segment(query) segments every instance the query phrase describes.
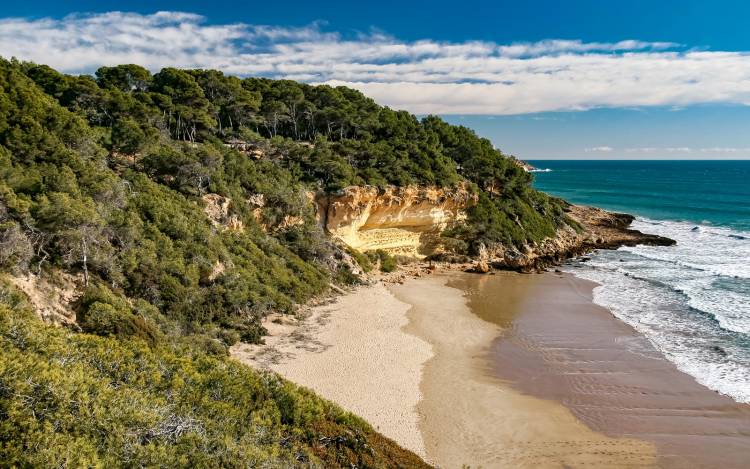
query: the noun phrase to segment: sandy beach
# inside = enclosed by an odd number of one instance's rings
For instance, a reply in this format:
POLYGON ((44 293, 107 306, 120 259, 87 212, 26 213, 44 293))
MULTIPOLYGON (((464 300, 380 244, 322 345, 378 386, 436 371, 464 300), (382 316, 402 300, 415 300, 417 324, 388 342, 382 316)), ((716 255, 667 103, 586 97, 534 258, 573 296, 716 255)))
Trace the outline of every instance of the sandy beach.
POLYGON ((411 306, 394 297, 381 282, 372 286, 359 288, 336 299, 333 303, 312 308, 306 319, 299 324, 278 324, 271 320, 264 323, 270 334, 264 346, 239 345, 232 349, 233 356, 254 367, 273 370, 294 382, 307 387, 365 419, 384 435, 424 458, 426 454, 422 437, 418 427, 417 405, 421 398, 420 383, 423 365, 432 356, 431 345, 401 330, 408 324, 407 312, 411 306))
POLYGON ((591 301, 591 284, 566 274, 523 275, 508 273, 489 275, 443 272, 397 284, 364 286, 325 305, 312 308, 307 318, 299 323, 268 322, 271 335, 264 346, 236 345, 232 355, 252 366, 269 369, 313 390, 366 419, 384 434, 439 467, 524 467, 547 468, 582 467, 739 467, 749 456, 750 415, 747 408, 704 388, 663 359, 646 340, 591 301))

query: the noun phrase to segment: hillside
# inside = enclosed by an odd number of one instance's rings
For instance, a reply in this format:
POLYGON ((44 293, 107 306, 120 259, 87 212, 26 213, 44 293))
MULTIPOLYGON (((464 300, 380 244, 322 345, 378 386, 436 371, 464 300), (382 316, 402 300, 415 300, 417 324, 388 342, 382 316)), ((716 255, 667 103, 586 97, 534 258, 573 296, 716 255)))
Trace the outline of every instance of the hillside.
POLYGON ((259 373, 236 362, 180 347, 150 346, 145 341, 100 337, 44 325, 33 313, 25 298, 4 282, 0 286, 0 458, 4 467, 428 467, 418 458, 377 433, 361 419, 272 374, 259 373))
POLYGON ((251 78, 242 80, 213 71, 165 69, 154 75, 135 65, 99 69, 95 77, 62 75, 43 65, 2 61, 0 79, 0 167, 2 174, 3 267, 21 273, 59 269, 83 274, 87 292, 76 313, 82 329, 96 334, 103 326, 89 310, 107 304, 125 324, 134 314, 145 318, 140 336, 159 330, 178 335, 217 337, 217 331, 227 331, 228 340, 257 341, 261 334, 257 319, 271 311, 287 312, 328 288, 329 282, 356 282, 345 253, 327 237, 317 222, 308 192, 333 192, 351 185, 449 187, 467 183, 477 202, 466 208, 466 221, 441 237, 450 252, 475 255, 483 245, 521 246, 548 238, 566 221, 562 203, 530 188, 530 175, 468 129, 451 126, 432 116, 420 121, 410 114, 383 108, 354 90, 251 78))
MULTIPOLYGON (((254 78, 240 79, 214 71, 165 69, 155 74, 135 65, 99 68, 95 76, 68 76, 43 65, 0 60, 0 268, 3 274, 0 379, 0 459, 22 466, 63 460, 72 465, 177 460, 192 464, 246 465, 253 461, 292 465, 417 466, 416 457, 383 438, 358 419, 276 377, 262 375, 227 360, 227 348, 239 341, 260 342, 264 333, 260 320, 271 312, 293 313, 298 305, 327 292, 334 285, 356 284, 375 259, 382 267, 393 268, 393 253, 460 259, 502 253, 497 266, 528 267, 538 261, 516 266, 507 261, 549 244, 562 231, 579 234, 574 248, 584 246, 586 229, 567 215, 568 204, 532 189, 530 174, 467 128, 382 107, 355 90, 254 78), (411 193, 423 212, 414 218, 385 212, 363 220, 370 232, 355 233, 350 244, 322 218, 320 200, 334 201, 357 191, 371 194, 371 205, 396 207, 411 193), (451 199, 444 194, 460 194, 460 203, 449 202, 437 216, 430 204, 451 199), (67 326, 55 329, 34 318, 35 314, 67 326), (407 236, 407 251, 396 240, 407 236)), ((554 250, 544 254, 545 263, 568 254, 554 250)))

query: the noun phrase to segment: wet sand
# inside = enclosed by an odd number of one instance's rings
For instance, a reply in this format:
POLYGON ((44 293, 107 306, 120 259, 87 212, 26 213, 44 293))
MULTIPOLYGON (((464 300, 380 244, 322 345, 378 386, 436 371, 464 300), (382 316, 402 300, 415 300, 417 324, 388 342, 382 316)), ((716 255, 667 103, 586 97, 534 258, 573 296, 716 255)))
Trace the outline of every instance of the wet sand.
POLYGON ((494 376, 489 355, 494 340, 503 334, 502 328, 475 315, 468 307, 463 289, 449 287, 446 283, 478 278, 493 278, 460 273, 446 273, 427 279, 412 280, 389 287, 398 299, 413 306, 408 312, 409 324, 404 330, 432 344, 434 356, 425 364, 420 387, 423 398, 416 407, 428 461, 446 468, 459 468, 465 465, 488 468, 554 468, 577 467, 619 468, 654 467, 654 445, 629 438, 613 438, 592 430, 575 417, 566 407, 552 400, 526 395, 494 376))
POLYGON ((478 316, 501 327, 504 332, 492 342, 489 353, 490 373, 526 394, 562 403, 591 428, 614 437, 630 437, 651 442, 657 447, 657 462, 660 467, 689 468, 750 468, 750 406, 737 403, 702 386, 662 357, 645 338, 611 315, 609 311, 592 303, 592 288, 596 285, 565 274, 522 275, 499 273, 493 276, 454 276, 450 284, 465 291, 469 306, 478 316))

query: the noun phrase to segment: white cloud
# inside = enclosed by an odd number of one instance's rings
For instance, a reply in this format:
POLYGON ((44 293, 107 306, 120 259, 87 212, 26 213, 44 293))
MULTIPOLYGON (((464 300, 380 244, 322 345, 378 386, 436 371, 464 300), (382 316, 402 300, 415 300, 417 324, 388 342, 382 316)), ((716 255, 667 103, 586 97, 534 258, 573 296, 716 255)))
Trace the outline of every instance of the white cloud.
POLYGON ((694 51, 669 42, 622 41, 614 43, 586 43, 581 41, 555 40, 505 45, 480 40, 455 43, 429 40, 402 41, 377 31, 348 37, 324 31, 318 23, 301 28, 242 24, 207 24, 202 16, 180 12, 161 12, 150 15, 112 12, 92 15, 72 15, 62 19, 31 19, 11 18, 0 20, 0 55, 43 63, 69 73, 90 73, 103 64, 137 63, 156 71, 163 66, 214 68, 236 75, 258 75, 289 78, 308 82, 353 86, 383 104, 421 114, 516 114, 609 107, 625 107, 662 105, 680 107, 698 103, 736 103, 750 105, 750 52, 694 51))
POLYGON ((746 147, 742 148, 743 147, 711 147, 709 148, 701 148, 699 151, 703 153, 717 153, 732 154, 741 153, 746 154, 750 154, 750 148, 746 147))
POLYGON ((603 152, 607 153, 611 152, 615 149, 614 148, 609 146, 599 146, 595 147, 587 148, 586 147, 585 152, 603 152))
POLYGON ((689 147, 638 147, 634 148, 629 148, 625 149, 625 152, 630 153, 691 153, 695 150, 689 147))
POLYGON ((578 53, 589 52, 611 52, 645 50, 659 50, 672 49, 679 46, 679 44, 668 42, 647 42, 632 40, 627 40, 614 43, 585 43, 579 40, 545 40, 533 43, 518 43, 508 46, 500 46, 499 51, 504 55, 514 57, 547 55, 552 54, 558 54, 570 52, 578 53))

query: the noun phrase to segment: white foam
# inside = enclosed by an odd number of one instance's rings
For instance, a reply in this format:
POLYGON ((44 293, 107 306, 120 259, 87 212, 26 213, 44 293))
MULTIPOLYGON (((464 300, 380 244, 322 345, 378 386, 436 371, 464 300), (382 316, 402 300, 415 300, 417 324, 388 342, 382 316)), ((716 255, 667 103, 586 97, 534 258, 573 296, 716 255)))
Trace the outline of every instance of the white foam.
POLYGON ((750 232, 737 231, 726 228, 680 222, 664 221, 656 222, 652 220, 638 218, 632 225, 634 229, 671 238, 677 241, 677 245, 669 249, 651 246, 639 246, 629 249, 644 256, 666 261, 674 262, 687 267, 707 271, 717 275, 750 279, 750 232))
POLYGON ((614 315, 645 335, 664 356, 705 386, 732 397, 739 402, 750 402, 750 261, 750 233, 703 225, 694 230, 694 224, 640 219, 632 226, 642 231, 671 237, 679 243, 673 247, 653 247, 641 246, 597 253, 590 261, 566 268, 576 275, 601 284, 594 291, 594 300, 612 311, 614 315))

